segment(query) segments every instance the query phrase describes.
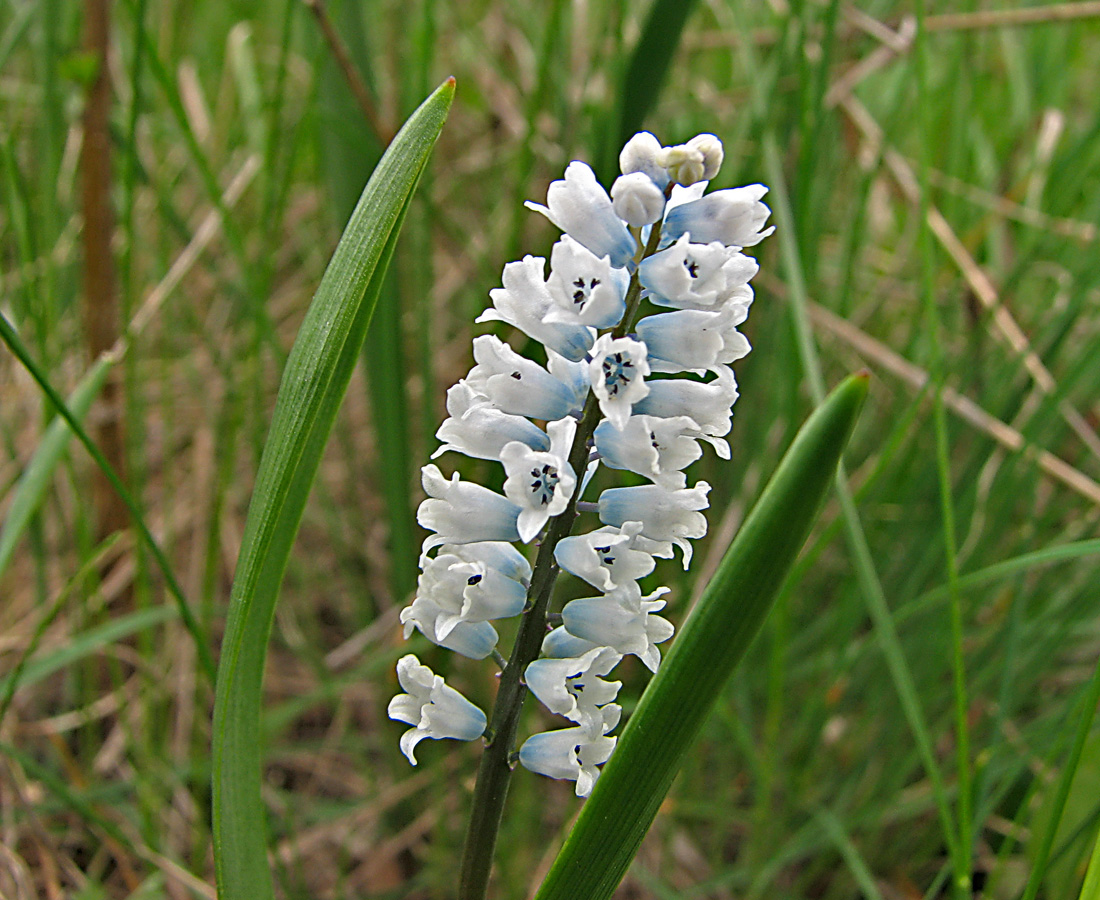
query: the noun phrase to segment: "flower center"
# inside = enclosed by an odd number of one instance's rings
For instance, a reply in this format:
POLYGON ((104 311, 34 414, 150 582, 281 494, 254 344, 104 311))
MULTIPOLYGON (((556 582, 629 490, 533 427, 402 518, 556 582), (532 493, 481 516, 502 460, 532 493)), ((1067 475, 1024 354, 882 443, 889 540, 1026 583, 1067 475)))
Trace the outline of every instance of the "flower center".
POLYGON ((693 279, 698 277, 698 263, 689 257, 684 260, 684 265, 690 276, 693 279))
POLYGON ((594 278, 587 280, 582 277, 578 277, 573 283, 574 290, 572 295, 573 305, 583 308, 589 299, 592 292, 600 283, 600 279, 594 278))
POLYGON ((629 358, 625 358, 621 351, 605 356, 601 366, 604 376, 605 387, 609 395, 616 396, 621 388, 625 388, 633 378, 633 363, 629 358))
POLYGON ((556 487, 560 479, 557 468, 549 464, 531 469, 532 481, 530 485, 530 490, 533 497, 541 505, 548 505, 553 498, 556 487))

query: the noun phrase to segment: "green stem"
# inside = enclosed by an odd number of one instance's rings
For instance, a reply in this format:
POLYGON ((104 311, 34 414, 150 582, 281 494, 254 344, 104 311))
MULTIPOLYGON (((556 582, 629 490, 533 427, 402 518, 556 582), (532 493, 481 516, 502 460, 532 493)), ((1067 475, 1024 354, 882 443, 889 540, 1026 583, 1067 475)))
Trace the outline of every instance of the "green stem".
MULTIPOLYGON (((512 760, 520 716, 527 691, 522 675, 528 664, 538 657, 546 631, 549 606, 559 569, 554 561, 554 552, 559 541, 569 535, 576 517, 581 479, 587 466, 590 440, 601 416, 597 398, 590 392, 568 457, 569 464, 578 476, 578 486, 564 511, 551 519, 538 552, 528 593, 528 610, 522 619, 510 658, 500 677, 500 684, 487 734, 487 744, 480 762, 465 845, 459 887, 459 900, 485 900, 496 841, 512 772, 512 760)), ((615 339, 624 336, 634 327, 641 299, 641 285, 635 269, 626 296, 626 309, 622 319, 612 334, 615 339)), ((639 261, 655 253, 660 241, 661 226, 659 222, 652 227, 649 239, 639 261)))

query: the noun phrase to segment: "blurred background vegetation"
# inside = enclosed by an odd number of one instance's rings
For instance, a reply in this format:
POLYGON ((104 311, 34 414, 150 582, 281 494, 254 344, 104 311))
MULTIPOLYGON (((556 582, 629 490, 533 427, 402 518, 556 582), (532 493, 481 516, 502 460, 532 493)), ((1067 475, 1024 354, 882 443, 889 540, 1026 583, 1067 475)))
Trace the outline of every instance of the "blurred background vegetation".
MULTIPOLYGON (((621 888, 622 898, 919 898, 951 895, 952 857, 970 871, 973 896, 1074 898, 1100 821, 1100 731, 1095 726, 1100 589, 1096 560, 1100 480, 1100 103, 1100 4, 932 3, 920 29, 909 4, 792 0, 465 2, 195 2, 4 0, 0 21, 0 309, 7 324, 0 376, 0 897, 214 897, 209 822, 210 678, 200 650, 216 655, 247 503, 283 361, 342 227, 387 138, 444 76, 457 77, 458 97, 408 219, 366 346, 309 504, 277 613, 268 673, 266 796, 277 888, 285 898, 448 897, 454 883, 477 747, 422 744, 420 768, 407 766, 385 712, 402 643, 396 617, 416 586, 418 471, 434 448, 446 388, 471 366, 472 322, 508 260, 549 251, 553 229, 524 209, 574 157, 592 162, 609 184, 621 129, 639 118, 667 145, 707 130, 724 139, 727 159, 716 186, 767 182, 779 232, 756 250, 762 267, 747 333, 756 349, 740 366, 731 464, 706 456, 692 474, 713 484, 710 532, 690 573, 663 564, 652 581, 673 586, 671 618, 679 622, 812 402, 812 385, 866 365, 876 377, 846 466, 854 509, 835 499, 621 888), (54 410, 14 347, 65 397, 91 372, 107 375, 84 424, 131 492, 196 621, 193 640, 159 566, 83 447, 47 430, 54 410), (113 346, 117 365, 92 371, 92 359, 113 346)), ((499 845, 497 896, 524 897, 577 810, 571 784, 517 775, 499 845)), ((414 649, 484 706, 492 702, 492 672, 419 643, 414 649)), ((464 460, 465 474, 500 483, 493 466, 464 460)), ((624 696, 636 698, 645 679, 627 667, 624 696)))

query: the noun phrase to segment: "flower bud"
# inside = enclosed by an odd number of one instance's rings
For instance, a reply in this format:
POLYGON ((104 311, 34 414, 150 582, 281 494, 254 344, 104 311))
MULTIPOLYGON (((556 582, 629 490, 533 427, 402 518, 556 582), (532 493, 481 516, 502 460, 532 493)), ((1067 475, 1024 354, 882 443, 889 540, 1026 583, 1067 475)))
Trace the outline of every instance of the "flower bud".
POLYGON ((715 135, 703 133, 696 136, 689 141, 686 146, 701 153, 703 157, 704 170, 702 180, 711 180, 718 174, 724 158, 724 154, 722 142, 715 135))
POLYGON ((681 185, 688 186, 703 180, 705 169, 705 160, 703 152, 699 149, 688 145, 677 145, 672 147, 664 148, 658 158, 668 172, 670 179, 681 185))
POLYGON ((620 176, 612 185, 611 194, 615 214, 635 228, 654 223, 662 216, 665 205, 665 198, 662 191, 649 176, 640 171, 620 176))
POLYGON ((662 191, 668 182, 668 175, 663 165, 657 160, 663 148, 655 136, 648 132, 640 132, 628 141, 620 153, 619 160, 621 173, 625 175, 641 172, 648 176, 662 191))

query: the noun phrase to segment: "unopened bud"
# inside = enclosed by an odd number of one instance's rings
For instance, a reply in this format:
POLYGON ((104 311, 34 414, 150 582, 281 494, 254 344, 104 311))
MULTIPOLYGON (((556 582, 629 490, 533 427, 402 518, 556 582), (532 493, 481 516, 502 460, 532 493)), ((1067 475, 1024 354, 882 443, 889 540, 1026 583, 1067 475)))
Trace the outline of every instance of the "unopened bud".
POLYGON ((712 180, 718 173, 723 162, 724 154, 722 142, 715 135, 704 133, 696 136, 690 140, 686 146, 700 152, 703 157, 704 170, 702 180, 712 180))
POLYGON ((705 169, 704 156, 701 151, 688 145, 678 145, 664 148, 658 158, 667 171, 671 180, 684 186, 689 186, 703 179, 705 169))
POLYGON ((646 132, 639 132, 624 145, 619 157, 620 168, 624 176, 639 172, 643 173, 653 180, 662 190, 668 181, 668 175, 664 168, 658 161, 658 157, 662 150, 662 146, 653 134, 646 132))
POLYGON ((613 184, 611 190, 612 204, 616 215, 633 227, 639 227, 656 222, 664 214, 665 198, 662 191, 649 176, 639 171, 620 176, 613 184))

